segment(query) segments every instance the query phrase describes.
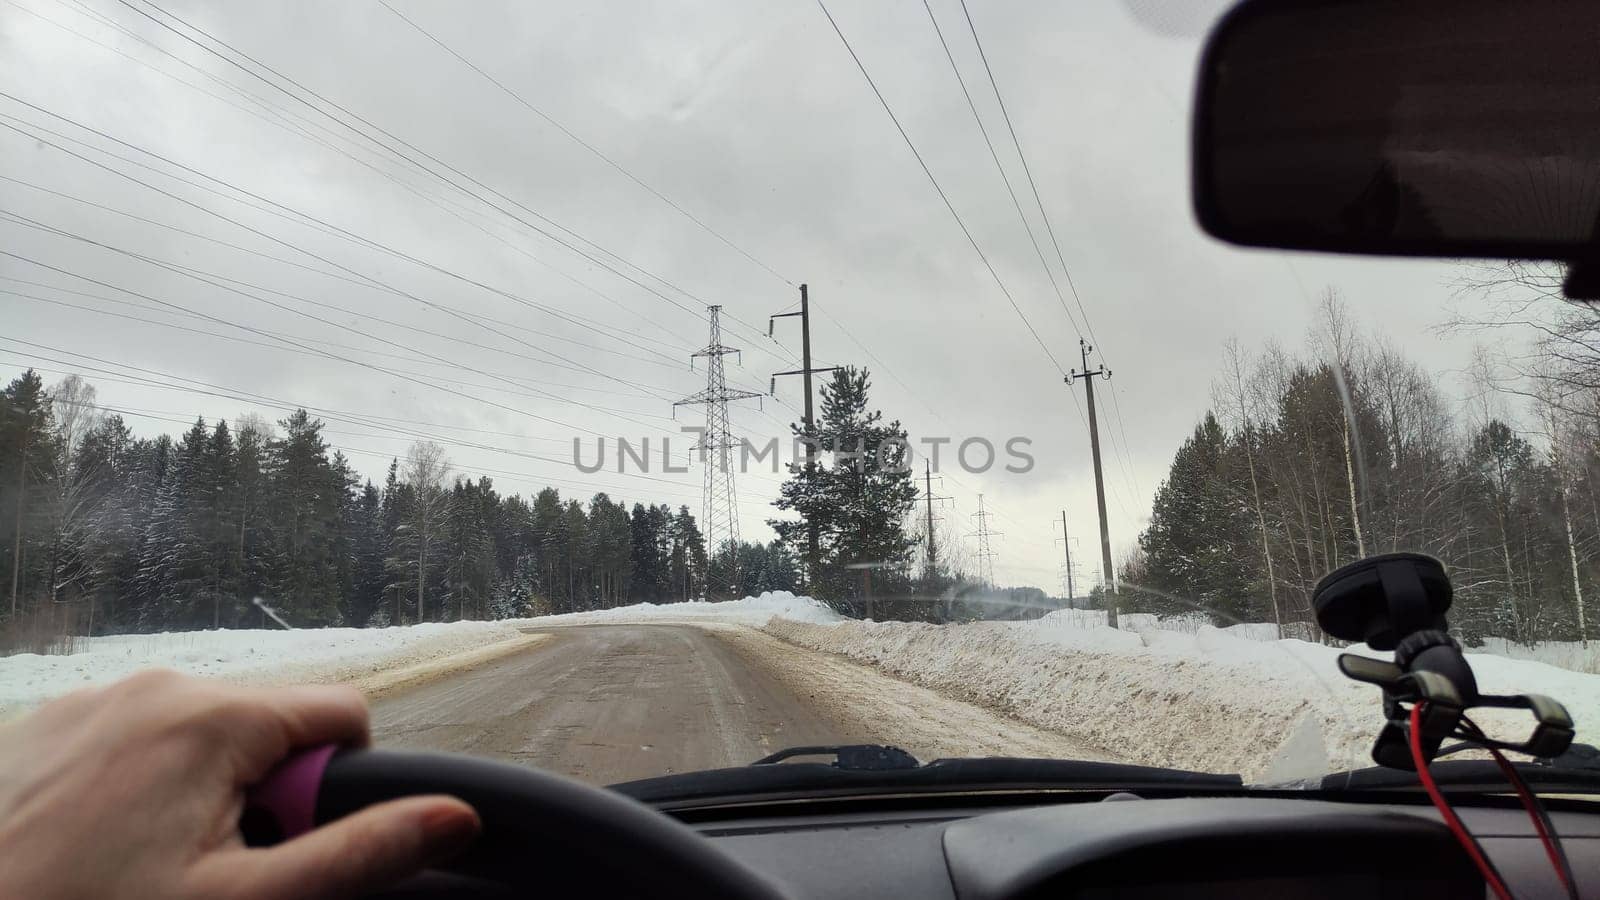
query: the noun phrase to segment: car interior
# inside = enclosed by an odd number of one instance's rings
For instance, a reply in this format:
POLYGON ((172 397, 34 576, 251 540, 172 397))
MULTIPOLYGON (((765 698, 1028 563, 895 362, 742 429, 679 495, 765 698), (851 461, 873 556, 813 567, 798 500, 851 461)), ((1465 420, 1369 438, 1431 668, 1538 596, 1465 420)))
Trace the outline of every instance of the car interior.
MULTIPOLYGON (((622 895, 746 898, 920 897, 989 900, 1036 897, 1405 897, 1600 898, 1600 771, 1560 702, 1539 695, 1484 695, 1448 629, 1451 585, 1441 565, 1427 557, 1391 553, 1329 572, 1314 597, 1318 622, 1335 640, 1364 644, 1388 657, 1344 656, 1343 675, 1368 685, 1388 724, 1373 736, 1372 767, 1293 784, 1249 784, 1234 776, 1105 763, 1005 759, 918 760, 890 746, 804 747, 740 768, 664 776, 600 789, 542 771, 460 756, 328 748, 295 758, 257 791, 243 827, 254 843, 271 843, 385 798, 428 792, 452 793, 476 806, 486 826, 479 842, 446 870, 430 872, 384 894, 398 897, 622 895), (1484 707, 1519 716, 1521 733, 1490 738, 1471 718, 1484 707)), ((1546 260, 1563 264, 1574 303, 1600 297, 1595 231, 1600 212, 1600 109, 1600 5, 1544 0, 1244 0, 1214 26, 1202 55, 1192 114, 1192 198, 1197 225, 1217 240, 1250 247, 1377 255, 1546 260)))

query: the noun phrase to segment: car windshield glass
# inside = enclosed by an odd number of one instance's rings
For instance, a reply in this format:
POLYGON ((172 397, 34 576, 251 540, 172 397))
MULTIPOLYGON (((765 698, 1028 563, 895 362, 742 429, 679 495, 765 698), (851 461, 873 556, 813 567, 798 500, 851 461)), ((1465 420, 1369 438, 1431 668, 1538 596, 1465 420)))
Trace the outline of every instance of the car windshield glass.
MULTIPOLYGON (((1600 739, 1600 395, 1594 307, 1562 302, 1555 266, 1373 258, 1237 249, 1203 235, 1190 205, 1190 104, 1202 42, 1225 4, 1174 0, 614 3, 6 0, 0 22, 0 718, 153 665, 245 683, 352 682, 368 692, 379 746, 473 753, 608 783, 747 764, 792 746, 895 745, 918 757, 1023 757, 1161 766, 1284 784, 1367 765, 1383 716, 1378 689, 1340 674, 1339 653, 1383 654, 1321 630, 1311 600, 1319 578, 1362 557, 1407 550, 1440 559, 1455 589, 1447 620, 1486 692, 1546 694, 1567 705, 1582 744, 1600 739)), ((1502 710, 1478 722, 1506 740, 1526 738, 1532 717, 1502 710)))

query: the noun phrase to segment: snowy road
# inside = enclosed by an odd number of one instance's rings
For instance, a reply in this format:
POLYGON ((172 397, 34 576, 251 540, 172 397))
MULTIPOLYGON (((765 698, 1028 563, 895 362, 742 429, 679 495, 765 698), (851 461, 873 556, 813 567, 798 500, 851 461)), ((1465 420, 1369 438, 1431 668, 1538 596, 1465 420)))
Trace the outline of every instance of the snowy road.
POLYGON ((924 759, 962 754, 1105 758, 1064 738, 826 654, 800 649, 745 626, 648 624, 549 628, 550 637, 524 651, 378 701, 373 706, 373 738, 382 747, 463 752, 533 765, 600 783, 747 763, 783 747, 804 744, 879 742, 899 744, 924 759))

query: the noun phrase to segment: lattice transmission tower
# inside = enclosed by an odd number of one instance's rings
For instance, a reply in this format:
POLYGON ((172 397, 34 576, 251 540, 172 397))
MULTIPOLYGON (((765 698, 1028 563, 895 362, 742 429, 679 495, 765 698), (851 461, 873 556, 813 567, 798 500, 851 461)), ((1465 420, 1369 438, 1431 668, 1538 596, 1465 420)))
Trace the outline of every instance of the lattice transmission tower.
POLYGON ((737 499, 734 476, 736 465, 730 454, 738 447, 729 430, 728 401, 761 397, 757 392, 727 388, 722 357, 740 352, 738 348, 725 346, 722 342, 719 305, 710 305, 709 310, 710 335, 708 345, 692 354, 691 366, 695 358, 705 358, 707 362, 707 383, 705 389, 676 402, 673 407, 702 404, 705 408, 705 427, 697 443, 704 472, 702 528, 709 563, 724 546, 732 547, 730 565, 725 571, 726 581, 720 585, 707 584, 708 588, 719 587, 730 595, 737 592, 739 581, 737 545, 739 540, 737 499))
POLYGON ((986 511, 984 504, 984 495, 980 493, 978 497, 978 511, 970 516, 977 521, 976 530, 971 533, 978 540, 977 558, 980 582, 989 587, 994 587, 994 552, 990 541, 991 537, 1003 536, 1003 532, 998 532, 989 528, 989 519, 992 514, 986 511))

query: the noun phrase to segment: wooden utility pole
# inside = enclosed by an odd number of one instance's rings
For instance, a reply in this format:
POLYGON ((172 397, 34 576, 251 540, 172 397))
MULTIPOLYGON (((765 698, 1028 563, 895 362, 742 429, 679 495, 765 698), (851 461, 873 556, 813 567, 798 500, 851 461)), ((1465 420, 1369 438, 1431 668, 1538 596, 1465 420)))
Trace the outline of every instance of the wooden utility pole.
MULTIPOLYGON (((800 310, 769 316, 769 337, 773 336, 774 324, 777 318, 799 316, 801 320, 802 342, 802 369, 773 373, 769 391, 775 393, 776 378, 780 376, 803 375, 804 404, 803 409, 804 421, 807 437, 805 449, 805 468, 809 479, 815 467, 816 447, 812 439, 814 428, 813 374, 839 370, 837 366, 813 368, 812 361, 809 320, 809 301, 807 284, 800 284, 800 310)), ((820 556, 818 530, 816 524, 808 519, 807 526, 807 544, 806 575, 808 589, 815 578, 820 556)))
POLYGON ((1093 348, 1080 337, 1080 348, 1083 370, 1075 369, 1064 379, 1069 385, 1081 379, 1085 385, 1091 443, 1091 450, 1095 483, 1102 555, 1103 589, 1108 625, 1114 628, 1118 626, 1118 609, 1109 534, 1093 386, 1094 376, 1109 379, 1112 373, 1102 365, 1093 371, 1088 369, 1087 355, 1093 348))

